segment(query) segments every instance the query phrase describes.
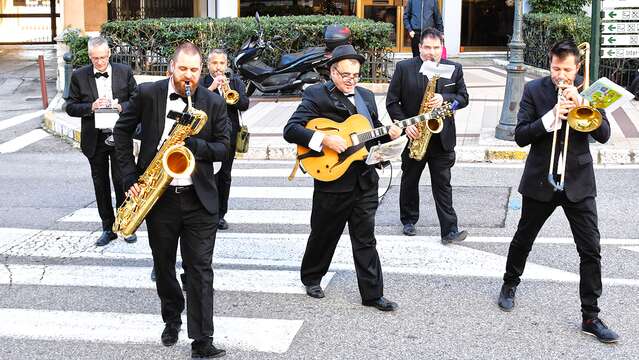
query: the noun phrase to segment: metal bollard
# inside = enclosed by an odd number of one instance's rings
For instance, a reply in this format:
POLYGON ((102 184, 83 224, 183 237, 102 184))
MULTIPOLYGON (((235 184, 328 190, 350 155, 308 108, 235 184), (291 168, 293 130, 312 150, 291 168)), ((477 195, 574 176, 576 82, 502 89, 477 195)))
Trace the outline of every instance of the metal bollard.
POLYGON ((37 60, 39 68, 40 81, 41 89, 41 94, 42 98, 43 108, 46 109, 48 108, 48 98, 46 84, 45 70, 44 59, 43 55, 39 55, 37 60))
POLYGON ((68 52, 63 55, 63 59, 65 63, 64 66, 64 86, 63 97, 64 99, 68 99, 69 95, 69 90, 71 77, 73 69, 72 63, 73 57, 72 53, 68 52))

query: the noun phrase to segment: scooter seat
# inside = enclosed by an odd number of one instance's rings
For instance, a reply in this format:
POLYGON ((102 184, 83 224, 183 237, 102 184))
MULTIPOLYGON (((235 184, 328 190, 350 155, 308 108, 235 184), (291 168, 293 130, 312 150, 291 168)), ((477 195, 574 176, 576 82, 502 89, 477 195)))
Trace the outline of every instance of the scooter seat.
POLYGON ((286 66, 301 58, 311 55, 320 54, 324 54, 327 50, 323 47, 312 47, 304 50, 305 51, 288 54, 284 54, 280 59, 278 66, 279 69, 286 66))

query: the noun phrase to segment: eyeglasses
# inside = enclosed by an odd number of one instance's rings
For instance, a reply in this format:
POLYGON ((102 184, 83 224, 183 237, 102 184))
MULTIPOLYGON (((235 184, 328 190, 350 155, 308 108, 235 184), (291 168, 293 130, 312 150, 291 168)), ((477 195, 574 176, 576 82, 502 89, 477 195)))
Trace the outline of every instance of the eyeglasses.
POLYGON ((102 57, 91 57, 89 58, 93 61, 107 61, 109 58, 109 56, 104 56, 102 57))
POLYGON ((338 70, 335 68, 334 70, 339 74, 344 81, 348 80, 349 78, 357 82, 360 78, 360 73, 343 73, 338 70))

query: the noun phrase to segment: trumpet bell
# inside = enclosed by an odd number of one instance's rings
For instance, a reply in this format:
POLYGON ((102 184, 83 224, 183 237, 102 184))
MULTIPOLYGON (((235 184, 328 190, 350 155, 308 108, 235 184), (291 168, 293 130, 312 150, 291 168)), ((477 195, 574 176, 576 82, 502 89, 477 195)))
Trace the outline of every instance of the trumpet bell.
POLYGON ((230 90, 230 91, 224 93, 224 97, 227 104, 232 105, 236 104, 239 100, 239 94, 238 92, 234 90, 230 90))
POLYGON ((595 130, 601 126, 602 122, 602 116, 597 109, 589 106, 579 106, 569 111, 567 118, 568 125, 575 130, 581 132, 590 132, 595 130))

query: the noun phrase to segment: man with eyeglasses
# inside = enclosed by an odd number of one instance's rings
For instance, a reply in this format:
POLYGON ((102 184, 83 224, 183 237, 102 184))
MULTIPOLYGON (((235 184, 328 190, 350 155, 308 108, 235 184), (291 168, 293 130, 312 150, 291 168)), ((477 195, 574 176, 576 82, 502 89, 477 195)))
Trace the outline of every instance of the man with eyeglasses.
MULTIPOLYGON (((364 161, 354 161, 343 176, 336 180, 327 182, 315 180, 311 219, 311 231, 301 266, 301 279, 309 296, 322 299, 325 295, 319 282, 327 272, 340 237, 348 222, 359 289, 363 305, 370 306, 382 311, 395 311, 398 305, 384 297, 381 264, 376 248, 376 240, 374 235, 375 215, 378 205, 378 176, 374 166, 367 165, 364 161)), ((368 90, 357 86, 364 57, 356 53, 352 45, 343 45, 335 48, 329 64, 331 81, 321 84, 316 84, 306 89, 301 103, 284 128, 284 137, 288 142, 298 144, 319 152, 325 147, 341 153, 347 150, 347 145, 343 138, 304 128, 313 118, 327 118, 337 122, 343 122, 351 115, 360 114, 368 118, 373 127, 380 127, 374 94, 368 90)), ((393 125, 382 142, 397 138, 402 134, 400 128, 393 125)))
MULTIPOLYGON (((89 161, 98 210, 102 223, 103 232, 96 242, 96 246, 104 246, 118 237, 111 229, 115 219, 112 203, 109 173, 110 166, 114 190, 116 197, 116 208, 122 204, 125 198, 120 169, 115 154, 115 149, 112 142, 112 128, 96 128, 95 115, 96 110, 107 108, 115 108, 120 113, 126 109, 136 89, 136 84, 132 70, 128 65, 109 63, 111 52, 106 39, 102 37, 93 37, 88 42, 88 53, 92 64, 80 68, 74 71, 71 77, 69 92, 69 97, 66 101, 65 108, 68 115, 75 117, 81 117, 81 136, 80 143, 82 151, 89 161)), ((137 235, 133 234, 123 240, 129 243, 137 242, 137 235)))
MULTIPOLYGON (((456 129, 453 115, 444 119, 442 132, 432 135, 423 160, 416 160, 409 157, 408 145, 402 155, 402 172, 400 190, 400 219, 403 225, 403 232, 407 237, 416 235, 415 225, 419 219, 420 209, 419 181, 427 163, 429 168, 433 197, 440 226, 441 242, 447 244, 463 241, 467 236, 467 232, 458 228, 457 217, 452 200, 451 169, 455 162, 456 129)), ((428 104, 431 108, 441 106, 444 101, 457 104, 456 108, 460 109, 468 105, 468 97, 461 64, 441 59, 443 40, 443 33, 433 28, 423 30, 421 35, 419 56, 398 63, 389 86, 386 102, 387 110, 392 119, 399 120, 418 115, 424 92, 430 79, 420 72, 423 63, 428 61, 455 66, 450 79, 441 78, 437 81, 434 95, 428 104)), ((406 128, 406 134, 411 139, 418 139, 421 135, 416 126, 412 125, 406 128)))

